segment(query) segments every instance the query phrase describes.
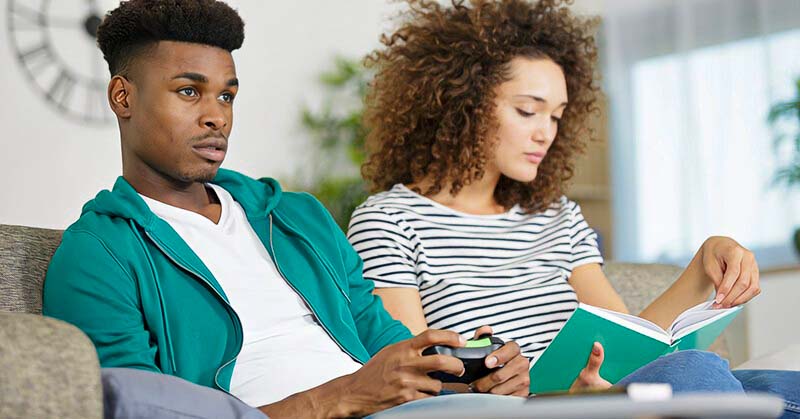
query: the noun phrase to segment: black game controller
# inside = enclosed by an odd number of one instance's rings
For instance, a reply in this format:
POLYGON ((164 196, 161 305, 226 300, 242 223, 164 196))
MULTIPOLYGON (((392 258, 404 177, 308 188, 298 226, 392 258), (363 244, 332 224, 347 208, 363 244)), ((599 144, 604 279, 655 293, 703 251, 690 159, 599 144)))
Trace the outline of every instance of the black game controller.
POLYGON ((439 345, 426 348, 422 353, 424 355, 448 355, 458 358, 463 362, 465 370, 464 374, 460 377, 439 371, 430 372, 428 376, 446 383, 459 383, 468 384, 489 374, 498 368, 489 369, 485 365, 485 358, 490 354, 504 345, 503 340, 494 336, 482 335, 474 340, 468 340, 465 346, 455 348, 447 346, 439 345))

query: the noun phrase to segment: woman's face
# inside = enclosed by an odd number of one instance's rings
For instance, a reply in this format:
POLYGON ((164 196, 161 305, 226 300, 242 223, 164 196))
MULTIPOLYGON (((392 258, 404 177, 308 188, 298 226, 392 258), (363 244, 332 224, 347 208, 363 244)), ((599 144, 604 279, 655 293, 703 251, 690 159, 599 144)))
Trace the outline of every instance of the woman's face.
POLYGON ((530 182, 535 179, 538 169, 557 134, 559 121, 562 116, 568 100, 565 76, 560 67, 551 60, 518 57, 510 61, 511 79, 496 87, 495 115, 498 125, 495 135, 494 156, 487 168, 488 172, 497 172, 519 182, 530 182))

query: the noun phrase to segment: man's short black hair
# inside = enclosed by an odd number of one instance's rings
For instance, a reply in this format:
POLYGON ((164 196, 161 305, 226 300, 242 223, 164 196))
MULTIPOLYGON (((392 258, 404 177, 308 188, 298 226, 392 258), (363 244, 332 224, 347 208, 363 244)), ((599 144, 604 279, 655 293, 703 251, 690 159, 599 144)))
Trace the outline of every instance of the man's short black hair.
POLYGON ((125 74, 134 57, 159 41, 176 41, 202 44, 217 47, 231 52, 241 47, 244 39, 244 23, 236 11, 223 2, 214 0, 131 0, 121 2, 117 8, 107 13, 97 31, 97 42, 108 64, 111 75, 125 74))

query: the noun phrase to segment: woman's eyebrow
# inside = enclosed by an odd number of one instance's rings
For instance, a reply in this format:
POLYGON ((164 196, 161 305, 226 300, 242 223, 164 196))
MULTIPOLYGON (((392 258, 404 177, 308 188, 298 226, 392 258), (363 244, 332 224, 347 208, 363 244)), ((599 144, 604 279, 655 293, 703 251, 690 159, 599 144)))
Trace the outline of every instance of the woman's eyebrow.
MULTIPOLYGON (((538 96, 532 95, 523 94, 519 95, 514 95, 513 97, 517 98, 518 97, 531 99, 537 102, 538 102, 546 104, 549 102, 547 100, 538 96)), ((569 103, 566 102, 562 102, 558 107, 565 106, 569 103)))

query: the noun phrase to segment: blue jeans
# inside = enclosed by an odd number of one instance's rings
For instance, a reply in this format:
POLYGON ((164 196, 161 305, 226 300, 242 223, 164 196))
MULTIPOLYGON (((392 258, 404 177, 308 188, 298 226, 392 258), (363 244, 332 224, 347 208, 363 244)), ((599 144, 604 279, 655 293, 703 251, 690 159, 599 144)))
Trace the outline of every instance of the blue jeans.
POLYGON ((800 418, 800 371, 766 370, 746 370, 730 371, 727 361, 710 352, 687 350, 663 356, 637 370, 621 380, 616 385, 623 385, 631 383, 670 383, 674 393, 693 392, 757 392, 770 393, 783 398, 785 409, 782 419, 800 418))

